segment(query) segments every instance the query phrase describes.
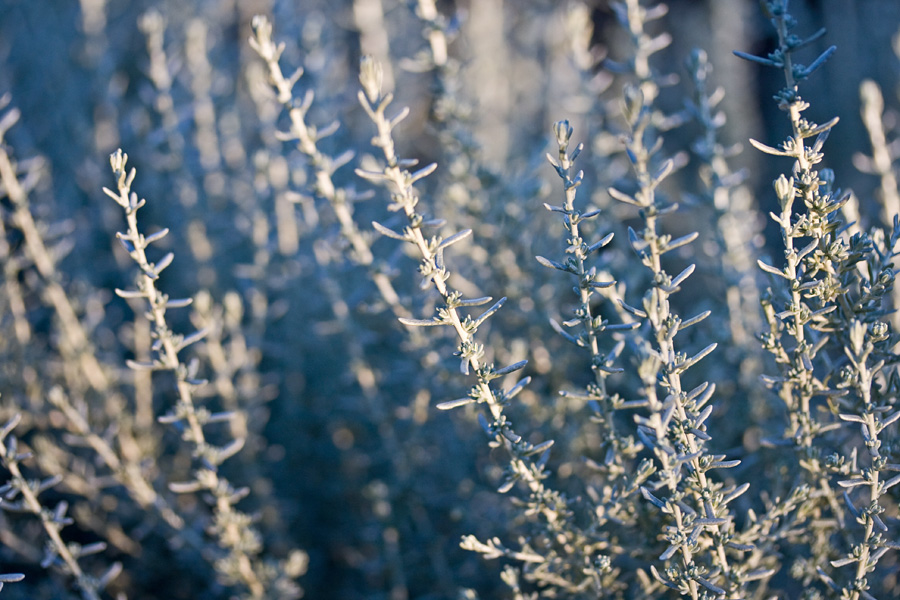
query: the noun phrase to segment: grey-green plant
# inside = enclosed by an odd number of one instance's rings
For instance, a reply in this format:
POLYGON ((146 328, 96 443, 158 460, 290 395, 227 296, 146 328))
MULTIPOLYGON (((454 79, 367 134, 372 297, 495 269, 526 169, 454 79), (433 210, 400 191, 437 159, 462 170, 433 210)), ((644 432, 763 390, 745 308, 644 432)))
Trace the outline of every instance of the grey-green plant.
MULTIPOLYGON (((669 544, 658 558, 667 564, 664 574, 651 564, 652 576, 663 585, 690 597, 743 595, 754 582, 768 580, 778 571, 757 552, 785 539, 797 545, 796 534, 777 527, 781 518, 809 526, 812 517, 830 511, 836 520, 820 524, 809 565, 828 558, 829 547, 823 541, 844 527, 831 482, 819 464, 815 438, 837 429, 840 425, 816 423, 810 413, 811 398, 820 394, 831 400, 843 394, 815 380, 811 359, 830 339, 823 334, 814 346, 803 337, 808 321, 823 320, 835 307, 806 308, 802 299, 828 296, 829 274, 862 272, 854 268, 869 252, 870 266, 882 281, 855 282, 862 293, 861 312, 884 311, 881 300, 891 283, 889 267, 894 236, 872 255, 870 243, 857 235, 848 242, 856 247, 848 266, 814 265, 797 271, 800 262, 818 248, 824 256, 841 250, 836 213, 847 200, 830 191, 832 177, 826 173, 819 196, 818 173, 811 171, 834 120, 821 127, 800 118, 805 106, 797 95, 796 84, 817 69, 834 49, 827 50, 808 67, 791 65, 790 53, 816 40, 788 36, 793 23, 785 3, 765 3, 764 9, 776 26, 781 46, 766 59, 735 52, 741 57, 785 69, 788 87, 778 95, 781 109, 790 112, 795 135, 778 150, 752 140, 754 146, 775 155, 797 158, 798 195, 805 194, 809 215, 792 224, 793 181, 781 176, 775 186, 784 212, 772 216, 782 227, 788 263, 783 272, 759 260, 762 270, 793 282, 788 308, 777 315, 763 299, 770 330, 763 345, 790 367, 780 380, 768 376, 765 381, 779 389, 789 411, 793 443, 798 449, 801 473, 788 498, 770 503, 762 520, 750 512, 751 525, 743 535, 735 530, 735 514, 726 507, 750 489, 749 483, 724 485, 708 477, 707 472, 737 467, 742 462, 707 450, 706 422, 712 412, 713 384, 701 383, 690 391, 683 388, 681 375, 716 349, 711 343, 691 356, 674 348, 676 334, 710 315, 706 310, 684 321, 671 309, 670 298, 696 269, 690 264, 673 278, 664 268, 662 256, 697 239, 696 231, 675 239, 659 231, 658 218, 678 208, 658 198, 658 187, 675 169, 674 159, 653 162, 662 145, 656 130, 674 125, 652 107, 660 89, 647 57, 666 43, 648 44, 642 23, 665 13, 661 9, 645 10, 637 1, 617 6, 619 18, 629 29, 638 51, 631 65, 638 83, 625 89, 624 116, 629 129, 624 148, 635 172, 631 194, 610 187, 614 199, 638 207, 643 229, 628 229, 630 245, 649 272, 650 285, 638 308, 616 298, 626 313, 645 323, 641 333, 629 339, 634 348, 641 400, 627 404, 629 408, 647 407, 647 415, 636 415, 638 439, 655 456, 655 466, 645 459, 630 486, 671 519, 661 535, 669 544), (794 336, 790 352, 773 340, 784 331, 794 336), (793 247, 795 238, 814 237, 799 254, 793 247), (808 152, 801 140, 817 136, 816 145, 808 152), (780 325, 790 315, 794 322, 780 325), (814 280, 802 281, 808 272, 814 280)), ((568 172, 582 147, 568 153, 572 128, 564 121, 555 124, 560 159, 549 159, 565 183, 566 201, 562 207, 547 207, 565 214, 570 256, 563 263, 538 256, 540 264, 578 276, 581 303, 568 327, 581 323, 584 331, 576 337, 554 324, 567 340, 590 348, 595 381, 588 389, 595 406, 606 405, 597 420, 606 426, 606 442, 614 449, 620 442, 615 433, 613 412, 626 404, 606 391, 606 375, 616 371, 598 346, 597 337, 609 324, 592 313, 590 298, 594 288, 612 287, 616 282, 596 282, 597 271, 585 269, 584 258, 610 241, 611 235, 590 246, 579 235, 578 224, 584 215, 572 206, 583 175, 568 172)), ((432 223, 415 210, 418 199, 411 185, 434 171, 434 164, 410 173, 415 161, 400 162, 394 151, 391 132, 407 114, 387 119, 383 112, 393 97, 382 95, 377 62, 362 60, 360 100, 379 131, 374 143, 383 150, 387 165, 382 173, 356 171, 372 181, 392 183, 395 190, 391 210, 404 210, 412 225, 399 232, 374 224, 386 236, 417 245, 424 260, 418 271, 433 280, 444 301, 455 298, 443 282, 450 277, 443 264, 443 240, 435 235, 429 244, 419 229, 432 223)), ((831 561, 836 568, 856 561, 860 567, 851 585, 840 590, 854 598, 867 589, 863 574, 874 568, 867 550, 877 547, 878 558, 888 549, 873 532, 873 523, 886 530, 881 520, 864 519, 847 496, 850 512, 865 524, 864 544, 855 546, 852 557, 831 561)), ((863 350, 862 326, 856 320, 835 331, 859 330, 841 347, 853 365, 865 363, 875 346, 863 350)), ((714 123, 701 86, 695 110, 707 131, 705 161, 715 161, 714 123)), ((407 324, 424 326, 462 324, 453 301, 430 320, 404 320, 407 324)), ((628 439, 625 447, 606 455, 607 466, 621 474, 623 461, 635 458, 643 447, 628 439)), ((871 486, 870 499, 876 504, 883 487, 873 475, 838 482, 839 487, 871 486)), ((715 188, 729 186, 721 181, 721 158, 706 172, 715 206, 715 188)), ((448 407, 479 401, 487 403, 496 421, 499 410, 492 408, 487 392, 476 390, 448 407)), ((499 542, 475 545, 469 537, 462 545, 495 557, 503 554, 499 542)), ((869 418, 864 433, 868 446, 879 446, 876 436, 882 425, 869 418)), ((698 87, 704 83, 703 56, 695 54, 693 74, 698 87)), ((465 361, 471 352, 465 330, 457 326, 462 343, 458 353, 465 361)), ((864 365, 862 379, 868 399, 873 375, 864 365)), ((552 584, 572 592, 586 588, 568 587, 557 572, 552 584)), ((887 342, 886 324, 878 324, 875 342, 887 342)), ((520 595, 518 579, 506 571, 505 580, 520 595)), ((819 576, 833 591, 840 588, 819 568, 819 576)), ((539 567, 526 569, 532 581, 542 581, 539 567)), ((867 399, 872 415, 888 411, 888 406, 873 408, 867 399)), ((887 464, 875 451, 875 470, 887 464)), ((880 372, 887 361, 880 356, 873 369, 880 372)), ((842 420, 863 422, 860 417, 843 413, 842 420)), ((453 243, 468 234, 466 230, 449 238, 453 243)), ((627 497, 629 485, 615 490, 627 497)), ((613 360, 621 350, 621 342, 611 354, 613 360)), ((604 587, 599 578, 593 582, 598 591, 604 587)), ((503 548, 510 557, 523 558, 503 548)))
POLYGON ((207 332, 200 330, 185 336, 174 332, 169 324, 167 311, 191 305, 191 298, 173 299, 157 288, 158 278, 175 258, 171 251, 152 263, 146 254, 150 245, 163 239, 169 230, 163 229, 146 236, 138 228, 137 211, 146 203, 131 189, 137 170, 126 171, 128 155, 119 150, 109 158, 116 181, 116 191, 104 187, 104 192, 124 210, 127 222, 127 232, 118 232, 116 236, 140 270, 135 289, 116 289, 117 296, 144 301, 154 330, 154 356, 150 362, 128 361, 133 370, 170 371, 175 377, 177 401, 158 421, 176 428, 184 442, 192 447, 193 464, 189 481, 169 483, 169 490, 179 494, 203 492, 211 506, 213 518, 209 528, 224 553, 215 559, 216 569, 227 585, 240 586, 246 598, 298 598, 303 592, 292 581, 305 570, 305 557, 299 550, 282 563, 266 563, 261 559, 262 543, 251 516, 238 509, 236 505, 250 493, 249 487, 235 488, 220 471, 221 464, 243 448, 244 439, 234 439, 221 446, 210 441, 207 427, 230 420, 234 415, 230 412, 213 412, 195 402, 197 389, 208 383, 199 377, 199 360, 185 362, 180 355, 184 349, 203 339, 207 332))
POLYGON ((665 5, 653 0, 476 2, 353 0, 255 3, 85 0, 55 11, 41 3, 0 0, 0 424, 0 597, 14 599, 163 597, 200 599, 297 597, 334 598, 479 598, 845 600, 897 597, 900 472, 895 266, 900 230, 896 209, 898 41, 895 0, 838 3, 762 0, 760 19, 740 0, 665 5), (102 203, 110 153, 116 184, 102 203), (133 164, 141 171, 146 204, 135 194, 133 164), (803 37, 818 20, 832 30, 803 37))
POLYGON ((630 341, 636 350, 634 360, 641 402, 647 413, 635 415, 637 438, 656 458, 636 471, 642 496, 667 516, 661 534, 667 545, 658 558, 666 568, 649 567, 654 578, 665 586, 696 599, 709 592, 717 596, 746 594, 755 581, 771 576, 771 570, 747 568, 743 556, 753 546, 742 542, 734 528, 735 513, 727 505, 749 490, 749 483, 724 485, 716 479, 715 470, 736 468, 741 462, 711 451, 707 421, 712 413, 715 385, 702 381, 688 388, 683 382, 688 370, 713 352, 717 344, 709 344, 691 353, 678 349, 675 336, 711 316, 707 309, 685 318, 680 317, 672 307, 672 297, 697 268, 691 263, 674 276, 667 273, 664 256, 696 240, 699 234, 693 231, 677 237, 662 231, 660 218, 678 210, 678 204, 667 200, 660 186, 676 167, 675 159, 661 159, 658 155, 663 146, 660 131, 673 123, 654 106, 659 87, 640 50, 647 44, 643 29, 649 12, 660 13, 658 8, 646 12, 638 3, 628 3, 619 7, 620 19, 628 26, 639 53, 633 67, 637 82, 624 88, 623 114, 628 131, 624 138, 625 151, 632 165, 633 177, 627 193, 615 187, 608 189, 614 199, 637 208, 643 227, 637 231, 628 227, 629 245, 650 274, 640 303, 617 299, 623 309, 642 324, 630 341))
MULTIPOLYGON (((41 562, 42 567, 59 569, 74 580, 75 586, 84 600, 99 600, 104 589, 121 571, 121 563, 114 563, 99 577, 89 576, 78 562, 82 557, 101 552, 107 547, 105 543, 80 544, 65 541, 60 533, 63 528, 73 523, 73 519, 67 514, 69 506, 66 501, 60 501, 51 508, 44 505, 39 497, 42 493, 59 484, 62 478, 57 476, 33 480, 25 478, 21 469, 22 462, 33 457, 31 452, 21 452, 18 440, 12 432, 22 418, 17 414, 6 423, 0 433, 0 458, 4 467, 10 474, 10 480, 0 488, 0 507, 5 511, 31 514, 40 520, 47 539, 44 555, 41 562)), ((2 583, 21 581, 25 576, 21 574, 5 574, 0 577, 2 583)))
POLYGON ((785 86, 774 96, 779 109, 788 115, 792 133, 776 148, 751 139, 751 144, 762 152, 794 160, 790 173, 780 175, 773 184, 781 211, 770 215, 779 226, 784 247, 785 265, 776 267, 760 261, 760 267, 773 278, 763 302, 769 331, 762 337, 764 348, 773 355, 780 370, 764 379, 782 401, 787 414, 783 436, 771 443, 791 449, 792 489, 806 486, 809 491, 799 510, 819 523, 807 522, 810 556, 793 571, 807 582, 818 578, 830 592, 849 599, 872 598, 868 578, 887 551, 897 547, 880 515, 884 513, 883 496, 900 478, 888 475, 897 469, 886 454, 880 434, 900 417, 895 409, 897 357, 892 350, 898 340, 885 319, 888 309, 886 298, 894 284, 892 262, 899 233, 896 217, 892 231, 848 234, 840 215, 850 196, 835 186, 834 172, 816 167, 824 158, 824 145, 838 118, 820 125, 802 116, 810 104, 800 96, 800 85, 824 64, 836 49, 832 45, 807 65, 799 63, 794 54, 825 34, 824 29, 804 39, 792 32, 796 24, 785 0, 764 3, 763 9, 778 34, 778 47, 764 58, 735 51, 741 57, 784 72, 785 86))
MULTIPOLYGON (((89 391, 101 394, 109 392, 111 384, 108 368, 101 364, 89 341, 88 334, 61 282, 62 275, 57 264, 56 252, 44 242, 40 223, 33 217, 27 193, 37 182, 35 176, 21 180, 17 174, 18 166, 14 158, 0 146, 0 178, 14 206, 12 226, 20 232, 25 242, 26 254, 42 277, 45 296, 54 309, 62 334, 61 351, 72 356, 72 361, 78 368, 67 379, 69 394, 55 386, 48 394, 48 400, 65 415, 72 433, 83 437, 85 441, 141 506, 158 510, 161 516, 175 529, 183 528, 184 522, 171 508, 166 500, 155 491, 134 456, 117 451, 109 440, 92 431, 89 410, 85 403, 75 406, 70 397, 71 393, 83 394, 89 391)), ((4 126, 0 126, 0 143, 6 130, 18 120, 19 112, 11 109, 4 118, 4 126)), ((119 445, 137 445, 126 425, 122 422, 119 437, 119 445)), ((22 339, 29 337, 23 333, 22 339)))
POLYGON ((723 365, 719 367, 720 375, 714 376, 720 391, 729 396, 738 389, 749 389, 755 400, 759 400, 762 393, 756 383, 762 368, 762 351, 755 339, 763 324, 759 298, 760 294, 756 260, 760 251, 762 222, 747 183, 748 172, 734 170, 730 164, 740 153, 740 145, 726 146, 720 133, 727 123, 727 118, 720 106, 726 91, 713 85, 713 69, 706 52, 696 47, 685 62, 693 92, 687 109, 693 120, 700 129, 698 137, 691 145, 691 151, 699 164, 698 174, 702 187, 699 196, 687 199, 700 203, 710 212, 710 218, 705 224, 713 234, 712 239, 703 241, 709 246, 713 262, 708 268, 716 269, 721 286, 716 293, 725 296, 725 302, 711 304, 715 313, 704 323, 706 336, 722 336, 722 325, 727 324, 727 335, 721 337, 723 365), (740 386, 732 383, 735 371, 742 380, 740 386), (726 314, 717 314, 723 308, 726 314))
MULTIPOLYGON (((497 537, 482 542, 474 536, 466 536, 461 543, 463 548, 478 552, 489 558, 507 556, 534 569, 527 568, 529 579, 571 592, 587 589, 594 583, 589 576, 578 575, 578 571, 589 565, 585 560, 592 552, 591 540, 579 531, 568 497, 547 485, 548 472, 546 466, 554 440, 532 443, 516 432, 507 413, 507 407, 529 382, 529 377, 521 378, 510 387, 499 387, 491 382, 523 369, 527 363, 523 361, 497 368, 485 358, 485 347, 475 337, 480 326, 500 309, 507 299, 502 298, 476 317, 466 314, 469 309, 489 304, 492 297, 466 298, 448 282, 452 275, 445 262, 445 250, 472 235, 469 229, 444 237, 439 234, 429 235, 423 231, 442 226, 441 221, 429 218, 419 210, 419 196, 413 184, 435 171, 434 163, 410 172, 417 164, 416 159, 402 159, 396 154, 393 130, 408 116, 407 108, 392 116, 385 114, 393 99, 393 93, 383 93, 381 67, 372 57, 363 57, 360 67, 359 101, 377 129, 372 144, 381 150, 385 163, 381 172, 357 170, 359 176, 387 187, 391 192, 390 211, 403 213, 408 223, 399 232, 373 221, 373 227, 385 236, 415 246, 420 259, 418 274, 422 277, 422 289, 434 288, 441 300, 433 317, 424 319, 400 318, 401 323, 411 327, 452 327, 459 342, 454 356, 459 357, 461 373, 474 375, 475 383, 466 397, 439 403, 437 408, 446 410, 473 404, 485 405, 478 416, 481 426, 490 439, 489 446, 506 450, 508 459, 498 491, 504 494, 519 486, 528 493, 522 502, 521 512, 534 525, 532 534, 519 540, 520 548, 509 548, 497 537)), ((503 576, 508 585, 516 586, 517 573, 506 569, 503 576)))

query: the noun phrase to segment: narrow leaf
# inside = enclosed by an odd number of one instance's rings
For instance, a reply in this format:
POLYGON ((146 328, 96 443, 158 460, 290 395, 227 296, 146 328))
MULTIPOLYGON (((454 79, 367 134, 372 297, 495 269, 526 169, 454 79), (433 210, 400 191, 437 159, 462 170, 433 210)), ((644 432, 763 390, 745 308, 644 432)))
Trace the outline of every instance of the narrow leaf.
POLYGON ((659 557, 659 561, 665 561, 672 557, 676 553, 680 546, 678 545, 670 545, 659 557))
POLYGON ((446 325, 448 324, 438 319, 427 319, 429 320, 407 318, 405 317, 400 317, 398 320, 403 324, 409 326, 415 326, 420 327, 433 326, 446 325))
POLYGON ((750 488, 750 484, 747 482, 739 486, 734 490, 728 494, 725 495, 722 500, 722 505, 726 505, 742 495, 750 488))
POLYGON ((842 413, 838 415, 841 420, 848 422, 854 422, 862 424, 865 424, 865 421, 860 417, 858 415, 842 413))
POLYGON ((884 483, 884 490, 891 489, 889 488, 893 487, 899 483, 900 483, 900 475, 898 475, 888 480, 884 483))
POLYGON ((696 579, 701 585, 713 593, 717 595, 723 595, 727 592, 725 590, 715 585, 704 578, 697 575, 696 579))
POLYGON ((504 392, 505 397, 509 400, 513 398, 517 395, 529 384, 531 380, 530 376, 523 378, 512 387, 504 392))
POLYGON ((465 230, 461 231, 444 240, 439 244, 438 249, 440 250, 444 249, 457 242, 462 240, 471 235, 472 231, 470 228, 465 230))
POLYGON ((543 266, 556 269, 565 272, 569 272, 569 269, 564 265, 560 263, 546 258, 542 256, 535 256, 536 260, 543 266))
POLYGON ((474 299, 460 300, 457 305, 463 307, 472 307, 479 306, 491 301, 493 297, 487 296, 483 297, 475 298, 474 299))
POLYGON ((181 351, 180 350, 200 341, 208 335, 209 331, 208 329, 204 328, 193 333, 184 338, 178 346, 177 350, 181 351))
POLYGON ((181 308, 186 307, 192 304, 192 298, 185 298, 181 299, 172 299, 167 301, 165 305, 166 309, 175 308, 181 308))
POLYGON ((863 479, 853 479, 851 480, 844 480, 838 481, 838 485, 845 488, 849 488, 859 486, 866 485, 869 483, 863 479))
POLYGON ((838 568, 857 562, 858 558, 852 557, 846 557, 842 559, 829 561, 833 567, 838 568))
POLYGON ((658 582, 671 589, 678 591, 680 591, 679 587, 670 581, 661 576, 654 564, 650 568, 653 576, 658 582))
POLYGON ((750 144, 760 151, 771 155, 778 156, 793 157, 793 154, 771 147, 758 141, 754 139, 750 138, 749 140, 750 144))
POLYGON ((528 361, 526 360, 522 360, 503 368, 495 370, 492 375, 499 376, 504 376, 519 370, 523 368, 527 365, 528 361))
POLYGON ((761 260, 756 261, 762 270, 774 275, 779 276, 785 279, 788 279, 788 277, 783 271, 776 268, 765 263, 761 260))
POLYGON ((437 167, 437 163, 432 163, 428 165, 411 174, 410 179, 410 183, 414 183, 419 180, 429 175, 435 171, 437 167))
POLYGON ((684 330, 686 328, 690 326, 698 323, 702 321, 710 315, 712 311, 707 310, 687 320, 682 322, 680 326, 680 330, 684 330))
POLYGON ((666 160, 653 177, 654 184, 658 184, 671 174, 674 168, 674 160, 670 158, 666 160))
POLYGON ((612 286, 616 284, 615 279, 610 281, 590 282, 590 286, 594 288, 600 289, 604 289, 612 286))
POLYGON ((655 496, 645 487, 641 486, 640 491, 644 498, 649 501, 660 509, 665 509, 665 503, 661 500, 655 496))
POLYGON ((386 178, 384 174, 380 172, 371 171, 360 169, 355 170, 356 175, 364 179, 375 182, 380 182, 385 180, 386 178))
POLYGON ((437 404, 437 408, 440 410, 448 410, 459 407, 467 405, 476 402, 471 398, 465 397, 467 398, 460 398, 455 400, 447 401, 437 404))
POLYGON ((880 423, 879 431, 880 431, 896 422, 900 417, 900 411, 897 411, 880 423))
POLYGON ((580 346, 582 345, 577 338, 572 335, 563 329, 561 325, 556 321, 554 319, 550 319, 551 326, 554 330, 568 341, 576 345, 580 346))
POLYGON ((589 253, 593 252, 607 245, 614 237, 614 233, 610 232, 600 240, 589 247, 588 250, 589 253))
POLYGON ((550 439, 535 446, 527 452, 527 455, 531 455, 540 454, 546 450, 550 449, 554 445, 554 440, 550 439))
POLYGON ((832 45, 814 60, 803 72, 803 78, 807 77, 824 64, 836 50, 836 46, 832 45))
POLYGON ((148 244, 155 242, 165 237, 169 232, 169 228, 165 228, 161 230, 150 235, 145 237, 145 243, 148 244))
POLYGON ((818 126, 804 133, 804 137, 810 137, 818 135, 833 128, 839 121, 839 117, 834 117, 826 123, 818 126))
POLYGON ((381 224, 376 221, 372 221, 372 225, 375 230, 384 236, 394 239, 405 242, 410 240, 406 236, 396 232, 393 230, 381 224))
POLYGON ((642 206, 635 198, 616 189, 617 188, 610 187, 607 191, 611 197, 619 201, 624 203, 629 204, 636 206, 642 206))
POLYGON ((672 281, 670 286, 674 288, 678 286, 693 273, 696 265, 692 264, 679 273, 672 281))
POLYGON ((114 291, 120 297, 126 299, 146 298, 146 294, 140 291, 136 290, 124 290, 116 288, 114 291))
POLYGON ((499 300, 490 308, 477 319, 476 318, 475 324, 476 328, 479 326, 488 318, 501 308, 504 303, 505 303, 508 298, 504 297, 499 300))
POLYGON ((781 65, 770 59, 750 54, 736 50, 732 50, 733 54, 738 57, 748 61, 753 62, 767 66, 772 67, 780 68, 781 65))
POLYGON ((0 440, 4 439, 11 433, 21 420, 22 416, 21 413, 15 413, 4 425, 0 431, 0 440))
POLYGON ((162 366, 157 363, 153 362, 140 362, 132 360, 126 360, 126 365, 130 368, 134 370, 141 371, 151 371, 159 369, 162 366))
POLYGON ((192 481, 190 482, 174 482, 169 484, 170 491, 177 494, 197 492, 205 488, 199 481, 192 481))
POLYGON ((693 232, 670 242, 665 248, 662 252, 665 253, 683 246, 692 242, 699 236, 699 232, 693 232))
POLYGON ((157 277, 171 264, 174 258, 174 253, 169 252, 157 263, 153 266, 154 273, 157 277))
POLYGON ((798 252, 798 258, 804 258, 818 246, 820 240, 814 239, 806 246, 798 252))
POLYGON ((691 358, 685 363, 685 368, 696 363, 705 357, 710 353, 717 347, 717 343, 712 343, 707 346, 691 358))
POLYGON ((647 313, 642 310, 638 309, 627 304, 622 299, 618 299, 619 304, 628 312, 637 317, 642 318, 647 318, 647 313))

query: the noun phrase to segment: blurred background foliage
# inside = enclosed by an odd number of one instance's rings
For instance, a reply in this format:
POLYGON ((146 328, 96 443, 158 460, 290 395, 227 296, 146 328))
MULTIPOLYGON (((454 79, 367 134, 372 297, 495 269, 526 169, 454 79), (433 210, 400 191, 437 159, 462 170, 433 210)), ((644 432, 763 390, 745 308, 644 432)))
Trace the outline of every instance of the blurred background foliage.
MULTIPOLYGON (((244 509, 258 514, 269 553, 282 558, 295 546, 310 556, 301 584, 309 598, 449 598, 469 586, 488 598, 500 595, 501 582, 477 555, 459 549, 461 535, 505 536, 511 529, 508 500, 495 492, 500 470, 470 411, 438 412, 433 405, 467 393, 447 339, 410 335, 383 305, 364 268, 348 261, 334 213, 314 195, 307 158, 277 137, 286 119, 270 92, 263 63, 247 43, 252 15, 269 14, 284 48, 282 69, 304 68, 297 89, 316 92, 306 120, 320 128, 337 119, 342 126, 319 146, 332 157, 354 149, 351 165, 335 171, 335 184, 362 192, 371 188, 352 173, 368 160, 370 129, 356 99, 358 58, 372 53, 387 66, 386 85, 412 113, 400 130, 401 154, 440 164, 421 192, 429 209, 454 226, 474 229, 456 286, 468 293, 511 297, 492 325, 485 343, 499 365, 528 357, 534 381, 515 410, 522 430, 557 438, 554 469, 562 487, 572 486, 592 445, 589 423, 574 405, 557 399, 557 390, 587 379, 583 359, 555 338, 546 321, 568 311, 567 285, 542 271, 532 256, 558 252, 560 226, 540 205, 558 192, 545 160, 550 123, 567 117, 585 144, 586 198, 627 222, 604 192, 624 172, 615 131, 621 84, 608 62, 627 58, 627 43, 606 1, 490 0, 439 2, 452 60, 436 66, 422 18, 403 0, 196 0, 0 0, 0 90, 22 114, 3 140, 34 180, 28 206, 57 265, 51 276, 35 266, 10 199, 4 199, 4 290, 0 306, 0 404, 4 417, 25 413, 17 434, 36 452, 35 472, 64 477, 50 497, 69 501, 75 522, 67 534, 84 543, 103 539, 110 547, 92 561, 122 561, 125 570, 109 587, 134 598, 223 598, 230 592, 212 576, 202 543, 187 542, 126 496, 61 410, 48 399, 57 385, 88 415, 92 432, 111 440, 126 430, 135 441, 133 456, 159 491, 190 468, 185 448, 152 421, 171 403, 170 385, 127 370, 125 361, 147 352, 148 324, 111 290, 132 284, 129 261, 113 239, 122 215, 100 188, 112 185, 107 156, 121 146, 139 172, 135 187, 149 201, 141 216, 145 229, 171 228, 163 248, 176 256, 161 285, 172 297, 201 296, 192 311, 172 312, 176 330, 211 325, 210 342, 198 349, 211 407, 241 411, 236 428, 248 436, 247 446, 223 467, 232 481, 252 487, 244 509), (75 359, 47 293, 54 282, 65 290, 111 383, 105 391, 87 384, 71 365, 75 359)), ((900 6, 895 0, 795 0, 791 10, 809 32, 825 26, 829 34, 809 56, 835 43, 839 50, 802 93, 815 100, 808 115, 819 122, 842 117, 828 143, 827 165, 856 196, 863 223, 877 222, 879 178, 865 171, 871 147, 860 117, 860 84, 872 78, 883 90, 889 141, 897 138, 900 6)), ((671 47, 653 57, 656 71, 676 75, 658 102, 669 113, 679 112, 690 94, 683 62, 693 47, 705 48, 714 67, 713 82, 725 88, 723 141, 745 146, 749 136, 771 143, 784 137, 787 127, 770 100, 778 84, 731 53, 734 48, 763 55, 775 45, 753 0, 671 0, 667 17, 652 25, 673 35, 671 47)), ((34 525, 3 515, 0 520, 0 565, 26 574, 26 581, 3 589, 8 598, 73 598, 36 566, 41 547, 34 525)), ((752 351, 752 339, 704 372, 734 401, 714 414, 723 447, 754 445, 752 432, 769 414, 729 372, 752 351)), ((743 194, 764 215, 775 206, 770 183, 784 166, 752 150, 735 154, 731 166, 752 172, 743 194)), ((373 237, 372 247, 412 313, 428 316, 417 297, 413 260, 373 237)), ((201 535, 209 520, 194 498, 171 498, 187 529, 201 535)), ((722 284, 709 274, 703 293, 682 293, 685 304, 721 303, 722 284)), ((666 134, 667 149, 687 149, 700 132, 686 124, 666 134)), ((381 197, 355 205, 360 228, 385 214, 381 197)), ((759 220, 749 240, 763 256, 779 232, 759 220)), ((698 166, 689 159, 675 178, 682 189, 697 189, 698 166)), ((702 203, 687 201, 682 213, 686 228, 708 218, 702 203)), ((627 250, 620 248, 610 264, 627 264, 627 250)), ((698 243, 709 261, 716 248, 698 243)))

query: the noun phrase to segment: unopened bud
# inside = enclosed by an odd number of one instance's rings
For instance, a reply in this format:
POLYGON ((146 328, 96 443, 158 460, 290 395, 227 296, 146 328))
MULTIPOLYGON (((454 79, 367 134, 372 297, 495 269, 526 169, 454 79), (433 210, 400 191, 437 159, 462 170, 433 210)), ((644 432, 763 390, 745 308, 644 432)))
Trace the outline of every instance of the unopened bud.
POLYGON ((383 70, 382 66, 375 58, 370 55, 366 55, 361 58, 359 79, 365 93, 370 103, 375 103, 381 96, 381 92, 383 81, 383 70))
POLYGON ((560 151, 563 152, 567 151, 568 144, 573 133, 573 129, 570 125, 568 120, 561 120, 554 123, 553 128, 560 151))
POLYGON ((795 193, 793 185, 793 178, 789 179, 782 174, 774 183, 775 191, 778 198, 779 204, 782 210, 789 208, 792 203, 795 193))

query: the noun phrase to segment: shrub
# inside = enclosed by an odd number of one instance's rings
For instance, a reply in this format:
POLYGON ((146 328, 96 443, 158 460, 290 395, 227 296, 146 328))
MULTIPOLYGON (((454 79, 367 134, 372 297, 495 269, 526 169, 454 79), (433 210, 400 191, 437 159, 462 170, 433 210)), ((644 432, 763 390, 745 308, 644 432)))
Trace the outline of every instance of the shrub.
MULTIPOLYGON (((162 0, 138 6, 86 1, 70 13, 37 14, 43 3, 2 2, 10 94, 0 101, 2 224, 0 455, 3 466, 0 593, 11 598, 610 598, 888 598, 897 596, 898 339, 893 262, 900 242, 894 102, 881 91, 897 81, 881 72, 850 73, 868 43, 879 63, 898 64, 885 43, 898 17, 893 3, 835 6, 821 12, 786 0, 763 0, 759 17, 741 19, 741 2, 659 4, 632 0, 597 6, 583 2, 459 3, 355 1, 347 3, 175 3, 162 0), (847 60, 809 23, 884 9, 847 60), (859 89, 862 121, 849 124, 846 89, 859 89), (752 75, 775 112, 744 97, 752 75), (47 40, 16 34, 37 17, 47 40), (57 89, 51 95, 25 72, 36 68, 57 89)), ((848 40, 854 32, 847 19, 835 33, 848 40)))

